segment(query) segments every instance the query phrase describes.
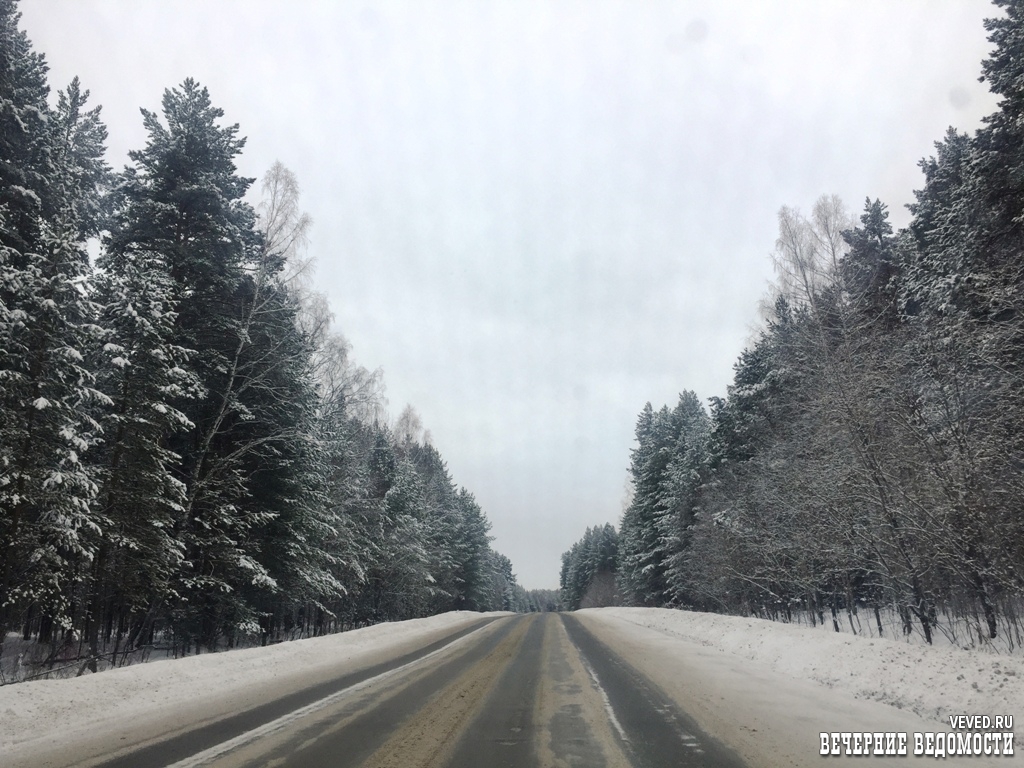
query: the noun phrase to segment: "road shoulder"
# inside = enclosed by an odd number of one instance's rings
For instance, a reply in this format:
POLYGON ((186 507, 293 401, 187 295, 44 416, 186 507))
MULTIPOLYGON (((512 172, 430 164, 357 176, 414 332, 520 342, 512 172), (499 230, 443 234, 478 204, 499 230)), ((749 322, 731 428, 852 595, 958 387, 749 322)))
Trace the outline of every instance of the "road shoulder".
POLYGON ((6 767, 57 768, 61 766, 81 765, 161 741, 310 688, 330 680, 398 659, 487 619, 486 615, 461 612, 424 619, 376 625, 355 631, 277 645, 139 665, 74 679, 26 683, 0 687, 0 745, 6 767))
MULTIPOLYGON (((660 688, 714 738, 736 751, 753 768, 821 765, 819 732, 841 731, 882 732, 925 732, 939 730, 936 723, 876 702, 857 699, 849 694, 809 681, 782 676, 759 662, 693 643, 594 610, 574 614, 588 630, 660 688)), ((981 766, 991 762, 974 758, 970 765, 981 766)))

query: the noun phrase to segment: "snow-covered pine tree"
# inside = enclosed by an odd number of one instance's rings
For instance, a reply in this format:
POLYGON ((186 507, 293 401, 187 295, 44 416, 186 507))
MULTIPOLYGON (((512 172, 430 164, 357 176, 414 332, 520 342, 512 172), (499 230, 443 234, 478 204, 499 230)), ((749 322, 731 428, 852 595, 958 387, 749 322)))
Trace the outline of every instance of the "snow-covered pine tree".
POLYGON ((446 545, 451 549, 456 569, 458 590, 453 608, 465 610, 485 610, 488 606, 489 567, 491 548, 490 523, 474 496, 464 488, 460 488, 454 501, 453 516, 455 520, 454 538, 446 545))
MULTIPOLYGON (((915 195, 912 247, 908 248, 906 275, 901 286, 910 338, 905 351, 915 372, 919 402, 915 410, 918 443, 928 461, 922 463, 938 508, 949 518, 951 534, 945 537, 941 556, 934 558, 951 574, 943 580, 957 582, 979 600, 990 637, 997 633, 995 601, 1004 584, 1019 582, 1024 549, 1019 543, 1024 536, 1016 501, 1024 490, 1017 467, 1024 452, 1019 415, 1024 405, 1024 374, 1020 362, 1024 333, 1022 295, 1024 276, 1016 250, 1020 236, 1015 227, 995 222, 1008 214, 999 209, 1014 197, 1009 190, 991 197, 991 190, 1006 184, 1005 167, 991 168, 991 154, 999 143, 981 131, 977 141, 951 130, 936 147, 936 157, 921 162, 927 183, 915 195), (960 574, 970 574, 965 585, 960 574)), ((1002 162, 1013 162, 1014 151, 1006 150, 1002 162)))
POLYGON ((182 457, 179 474, 187 493, 174 533, 185 545, 185 564, 178 589, 183 598, 178 626, 186 644, 192 640, 213 646, 224 631, 230 635, 239 625, 255 630, 255 616, 239 590, 242 585, 275 586, 256 556, 260 546, 257 531, 274 516, 250 502, 248 482, 241 459, 268 442, 246 431, 252 419, 252 391, 265 371, 260 353, 253 353, 254 316, 281 263, 263 250, 253 209, 242 199, 252 180, 236 175, 235 159, 245 144, 236 127, 217 124, 224 112, 212 105, 208 91, 190 78, 180 88, 164 91, 162 116, 142 110, 149 141, 143 149, 129 153, 133 164, 123 172, 119 188, 122 204, 107 245, 114 259, 127 252, 153 252, 165 263, 172 279, 176 318, 171 343, 180 348, 196 350, 190 361, 206 397, 175 403, 194 426, 170 438, 168 448, 182 457))
POLYGON ((178 474, 181 457, 166 447, 169 436, 195 427, 178 407, 202 395, 198 379, 188 366, 192 352, 173 343, 176 317, 173 282, 163 255, 152 250, 130 248, 101 256, 96 297, 105 334, 97 365, 97 386, 113 403, 101 420, 104 436, 94 458, 99 489, 96 504, 105 521, 105 533, 94 563, 86 631, 94 666, 99 650, 100 626, 128 627, 129 637, 121 646, 130 650, 178 598, 175 591, 185 551, 174 530, 186 503, 186 487, 178 474))
POLYGON ((102 159, 106 134, 97 110, 84 111, 88 96, 75 80, 59 97, 55 109, 47 105, 46 66, 16 26, 18 17, 12 2, 0 3, 0 93, 5 153, 0 191, 0 518, 0 632, 34 611, 41 639, 48 639, 54 626, 68 630, 73 621, 72 610, 84 566, 92 557, 101 528, 92 503, 96 487, 83 458, 99 430, 93 415, 104 399, 92 386, 92 376, 84 360, 98 332, 88 283, 90 268, 85 239, 97 232, 98 199, 108 171, 102 159))
MULTIPOLYGON (((437 450, 428 443, 404 439, 408 458, 418 474, 422 494, 420 515, 428 558, 428 570, 433 580, 429 585, 428 610, 432 613, 445 611, 462 604, 463 583, 458 572, 460 557, 459 525, 461 521, 457 512, 457 493, 444 462, 437 450)), ((422 436, 421 425, 416 431, 422 436)), ((401 425, 401 416, 396 431, 401 425)))
POLYGON ((560 602, 564 610, 574 610, 589 607, 599 607, 618 604, 618 596, 615 586, 615 576, 618 566, 618 536, 613 525, 588 527, 583 537, 562 555, 562 567, 560 577, 560 602))
MULTIPOLYGON (((368 521, 376 518, 376 502, 370 497, 368 485, 369 470, 366 459, 370 442, 371 427, 351 417, 346 408, 345 384, 347 377, 339 374, 346 361, 327 357, 338 364, 337 377, 322 376, 318 390, 319 402, 315 424, 321 471, 320 480, 324 503, 324 513, 330 516, 331 533, 319 542, 330 557, 331 572, 342 588, 342 593, 327 607, 342 625, 357 622, 357 597, 366 579, 366 569, 377 544, 368 521)), ((340 344, 338 348, 342 352, 347 348, 340 344)))
POLYGON ((360 555, 362 577, 353 595, 352 619, 359 622, 393 620, 421 615, 433 584, 422 516, 423 489, 415 469, 396 444, 390 429, 382 424, 363 425, 359 458, 363 466, 360 474, 364 489, 358 502, 351 508, 356 547, 360 555))
POLYGON ((665 570, 668 553, 658 522, 669 510, 667 487, 668 470, 679 435, 679 414, 665 406, 655 412, 647 402, 638 420, 636 431, 637 446, 631 453, 630 473, 633 487, 633 496, 620 524, 619 569, 620 592, 627 603, 654 606, 664 605, 668 600, 665 570))
POLYGON ((40 225, 46 191, 44 165, 48 142, 47 67, 42 55, 34 52, 24 32, 18 28, 19 16, 16 0, 0 0, 0 157, 4 158, 0 166, 0 640, 32 599, 11 595, 31 551, 19 544, 23 515, 31 514, 18 487, 28 484, 19 469, 19 452, 26 439, 24 393, 29 385, 26 373, 28 356, 25 302, 30 287, 26 284, 30 253, 39 249, 40 225))
POLYGON ((480 608, 495 611, 517 611, 523 609, 520 603, 521 593, 511 562, 507 556, 493 550, 489 550, 490 571, 491 577, 489 599, 480 608))
POLYGON ((632 498, 621 519, 620 528, 619 590, 627 604, 643 604, 643 577, 644 559, 649 549, 650 530, 651 526, 649 520, 650 494, 640 486, 653 452, 653 437, 655 416, 651 403, 647 401, 638 419, 634 434, 638 445, 631 451, 630 480, 632 488, 632 498))
POLYGON ((244 587, 253 605, 266 605, 267 599, 290 606, 305 604, 322 615, 320 625, 329 617, 328 605, 346 592, 334 571, 342 563, 328 545, 343 527, 325 492, 330 449, 319 441, 317 421, 321 414, 312 371, 312 343, 296 322, 297 302, 288 287, 276 281, 254 293, 254 318, 248 330, 249 344, 242 357, 243 382, 238 389, 239 399, 246 404, 248 418, 226 433, 236 443, 235 455, 216 459, 221 462, 236 461, 245 475, 253 509, 273 516, 253 532, 254 555, 273 581, 274 589, 244 587))
POLYGON ((691 605, 695 602, 689 595, 686 585, 687 575, 692 571, 689 567, 692 527, 695 522, 695 511, 699 502, 699 491, 706 467, 710 426, 710 420, 701 402, 692 391, 683 391, 674 413, 678 426, 678 436, 663 482, 664 510, 655 522, 665 565, 666 595, 672 605, 691 605))

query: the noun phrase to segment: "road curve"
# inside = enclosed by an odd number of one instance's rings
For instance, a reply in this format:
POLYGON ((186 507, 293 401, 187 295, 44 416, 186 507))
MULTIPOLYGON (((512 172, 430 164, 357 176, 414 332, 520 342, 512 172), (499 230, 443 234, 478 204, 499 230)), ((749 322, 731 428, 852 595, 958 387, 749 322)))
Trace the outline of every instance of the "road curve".
POLYGON ((262 712, 248 712, 95 765, 111 768, 163 766, 233 768, 327 768, 533 768, 537 766, 603 768, 691 766, 698 768, 731 768, 743 765, 736 755, 703 733, 680 707, 570 615, 536 614, 498 619, 473 626, 411 654, 348 679, 333 680, 313 690, 267 705, 262 712))

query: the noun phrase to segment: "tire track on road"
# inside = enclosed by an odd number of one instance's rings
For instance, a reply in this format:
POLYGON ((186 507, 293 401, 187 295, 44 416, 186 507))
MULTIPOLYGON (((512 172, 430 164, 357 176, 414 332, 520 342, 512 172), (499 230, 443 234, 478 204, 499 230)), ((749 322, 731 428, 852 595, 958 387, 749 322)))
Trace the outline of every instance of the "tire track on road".
POLYGON ((324 682, 296 693, 284 696, 249 710, 212 721, 197 728, 167 736, 125 751, 118 755, 75 764, 97 768, 160 768, 189 759, 198 754, 250 732, 262 728, 303 708, 315 707, 318 702, 343 694, 354 687, 423 659, 456 643, 469 635, 504 619, 486 619, 470 625, 406 654, 324 682))
POLYGON ((592 673, 595 683, 607 697, 609 716, 619 722, 628 739, 626 748, 631 764, 637 768, 684 765, 696 768, 744 768, 744 764, 737 754, 703 732, 692 717, 687 714, 657 686, 612 651, 586 629, 578 619, 563 614, 562 618, 569 636, 592 673))
MULTIPOLYGON (((513 629, 489 654, 463 673, 424 704, 416 715, 403 725, 363 764, 363 768, 430 768, 463 764, 452 760, 452 754, 457 744, 461 745, 459 737, 475 721, 474 716, 499 680, 506 680, 506 670, 512 672, 523 657, 524 640, 529 632, 535 634, 540 625, 536 616, 518 618, 513 629)), ((484 757, 484 763, 475 759, 467 765, 500 765, 484 757)), ((494 693, 504 696, 505 691, 501 690, 494 693)))
POLYGON ((548 768, 574 768, 578 766, 589 768, 631 768, 631 764, 624 751, 625 744, 616 731, 601 698, 601 689, 592 681, 584 660, 569 638, 560 616, 550 615, 545 636, 544 673, 536 705, 538 721, 543 724, 538 746, 539 757, 538 765, 548 768))
POLYGON ((516 654, 464 730, 461 738, 448 755, 446 768, 503 768, 512 767, 534 768, 537 764, 537 741, 539 734, 535 709, 542 669, 542 659, 546 629, 549 625, 549 616, 534 615, 516 654))

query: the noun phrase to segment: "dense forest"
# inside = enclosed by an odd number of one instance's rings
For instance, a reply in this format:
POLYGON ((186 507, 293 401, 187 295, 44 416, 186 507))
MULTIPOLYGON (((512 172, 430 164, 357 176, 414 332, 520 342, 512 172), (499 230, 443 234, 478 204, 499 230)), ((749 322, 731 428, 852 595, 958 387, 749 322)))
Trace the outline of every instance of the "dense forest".
POLYGON ((0 641, 16 631, 46 665, 76 657, 94 670, 159 642, 177 655, 454 610, 525 609, 545 600, 518 587, 509 560, 491 549, 488 519, 470 493, 456 485, 411 407, 390 423, 384 413, 380 375, 355 365, 346 341, 332 329, 327 303, 312 288, 304 247, 310 222, 300 211, 297 180, 279 164, 267 172, 256 206, 246 201, 254 180, 237 175, 236 161, 246 142, 192 79, 164 93, 160 113, 142 110, 148 139, 119 173, 104 162, 106 128, 77 79, 51 99, 45 61, 21 30, 15 0, 0 0, 0 641))
POLYGON ((1024 75, 1024 2, 996 0, 1006 14, 985 23, 994 51, 983 64, 983 78, 1001 102, 973 136, 951 129, 921 165, 924 177, 907 227, 894 232, 884 203, 869 199, 855 221, 836 197, 821 197, 808 218, 789 208, 781 209, 775 259, 777 279, 765 307, 764 327, 739 358, 726 398, 711 398, 709 410, 688 390, 673 407, 642 409, 630 469, 632 494, 617 533, 594 528, 563 557, 562 596, 567 608, 582 606, 592 580, 614 570, 623 604, 685 607, 789 619, 797 612, 814 622, 883 628, 883 615, 898 617, 894 626, 932 641, 939 630, 959 644, 983 643, 997 637, 1021 645, 1021 598, 1024 593, 1024 75))

